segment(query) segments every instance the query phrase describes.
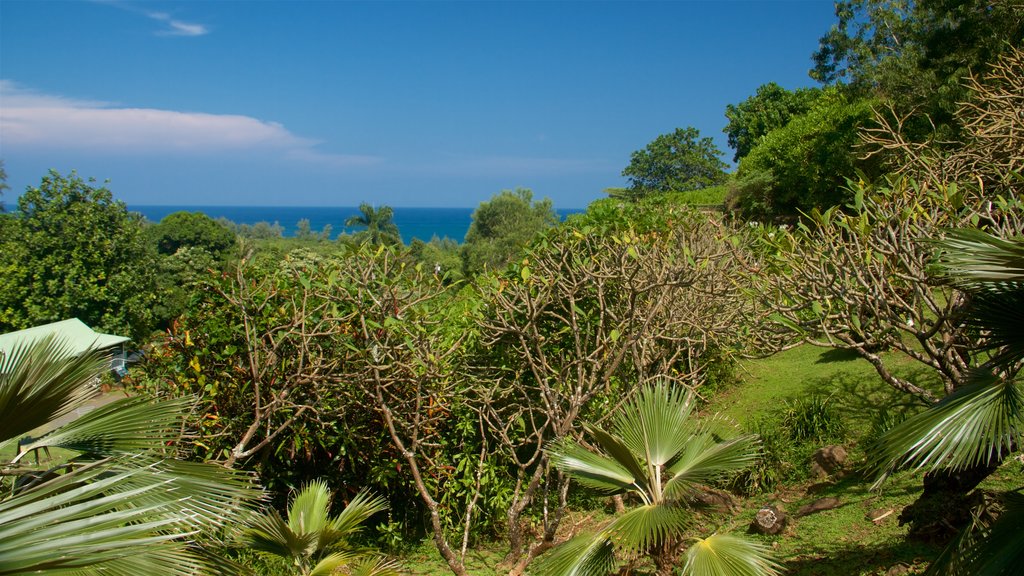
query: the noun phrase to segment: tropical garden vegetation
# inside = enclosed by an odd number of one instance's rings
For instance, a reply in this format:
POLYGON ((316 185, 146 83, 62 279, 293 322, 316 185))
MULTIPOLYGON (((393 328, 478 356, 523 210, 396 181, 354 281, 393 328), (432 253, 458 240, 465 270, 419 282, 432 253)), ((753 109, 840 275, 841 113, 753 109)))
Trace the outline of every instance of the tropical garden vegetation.
POLYGON ((362 204, 339 235, 302 226, 288 239, 277 224, 236 225, 182 212, 151 224, 130 213, 106 187, 76 175, 51 172, 0 215, 0 330, 11 331, 74 316, 103 331, 129 334, 146 355, 120 384, 122 399, 79 415, 108 376, 101 355, 71 356, 57 340, 25 345, 0 359, 0 573, 136 573, 386 574, 390 573, 683 574, 1014 573, 1021 547, 1021 402, 1019 386, 1024 160, 1024 8, 1018 1, 838 1, 836 25, 821 40, 812 74, 822 87, 790 91, 771 82, 724 112, 736 169, 731 172, 711 140, 691 128, 672 128, 633 154, 622 174, 630 182, 561 223, 550 202, 525 189, 503 190, 479 205, 463 243, 437 238, 403 245, 390 207, 362 204), (775 534, 741 535, 764 508, 775 514, 788 506, 793 518, 775 534), (815 479, 808 466, 825 447, 850 453, 850 462, 815 479), (429 568, 416 558, 434 549, 429 568))

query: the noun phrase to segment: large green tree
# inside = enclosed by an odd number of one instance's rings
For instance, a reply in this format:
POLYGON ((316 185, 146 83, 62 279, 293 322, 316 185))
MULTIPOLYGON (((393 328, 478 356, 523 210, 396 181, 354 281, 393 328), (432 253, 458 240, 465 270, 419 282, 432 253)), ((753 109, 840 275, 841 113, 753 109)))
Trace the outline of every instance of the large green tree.
POLYGON ((786 125, 793 118, 807 112, 822 92, 817 89, 798 89, 790 92, 773 82, 757 87, 756 94, 738 104, 727 105, 725 114, 729 122, 723 130, 727 135, 729 146, 735 150, 733 161, 739 161, 744 157, 770 132, 786 125))
POLYGON ((558 218, 550 199, 533 201, 532 190, 518 187, 515 191, 504 190, 487 201, 481 203, 473 213, 471 223, 466 235, 463 248, 463 268, 466 276, 477 274, 486 269, 498 269, 516 259, 529 242, 541 232, 557 224, 558 218))
POLYGON ((821 38, 810 76, 826 84, 842 83, 861 93, 872 93, 890 101, 901 114, 917 113, 915 131, 926 135, 937 128, 943 138, 954 137, 959 130, 959 121, 956 115, 958 104, 965 100, 968 92, 961 83, 966 76, 980 74, 1010 48, 1024 42, 1024 1, 1015 0, 844 0, 836 2, 836 24, 821 38))
POLYGON ((701 137, 697 128, 687 127, 657 137, 642 150, 634 151, 629 164, 621 174, 630 179, 630 185, 626 190, 618 192, 624 197, 635 200, 652 193, 697 190, 723 183, 726 177, 725 171, 726 165, 720 158, 722 154, 710 137, 701 137))
POLYGON ((873 172, 874 159, 866 161, 859 158, 854 146, 858 143, 858 133, 872 118, 872 101, 852 98, 838 89, 828 89, 819 96, 805 114, 793 118, 786 124, 767 133, 740 162, 733 202, 749 217, 793 216, 799 211, 806 212, 816 207, 823 208, 841 204, 850 198, 845 187, 846 179, 854 176, 857 170, 873 172))
POLYGON ((71 172, 67 177, 51 170, 38 187, 28 189, 19 197, 17 211, 3 215, 3 234, 0 245, 0 329, 20 329, 39 324, 75 317, 100 330, 128 335, 141 342, 154 326, 152 309, 157 297, 152 271, 155 254, 145 240, 141 218, 128 212, 124 204, 113 199, 111 191, 71 172))
POLYGON ((179 211, 168 215, 147 230, 153 240, 159 253, 166 255, 174 254, 181 248, 200 248, 219 258, 224 257, 235 245, 235 235, 229 228, 200 212, 179 211))

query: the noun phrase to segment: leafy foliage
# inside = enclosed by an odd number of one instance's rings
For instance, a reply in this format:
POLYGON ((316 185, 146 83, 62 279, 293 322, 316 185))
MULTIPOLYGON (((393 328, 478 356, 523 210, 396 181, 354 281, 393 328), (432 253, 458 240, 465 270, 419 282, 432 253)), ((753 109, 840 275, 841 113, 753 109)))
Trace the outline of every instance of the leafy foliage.
POLYGON ((158 223, 148 228, 147 233, 155 244, 159 253, 165 255, 172 255, 182 248, 196 248, 204 250, 218 258, 224 258, 235 246, 235 234, 225 226, 200 212, 181 212, 170 213, 158 223))
POLYGON ((816 89, 798 89, 794 91, 788 91, 773 82, 757 87, 755 95, 740 103, 727 105, 725 115, 729 122, 723 130, 727 135, 729 146, 735 150, 734 161, 738 162, 757 146, 761 139, 774 130, 784 127, 791 119, 802 115, 809 111, 814 102, 823 91, 816 89))
POLYGON ((463 272, 466 277, 471 277, 485 270, 499 270, 520 256, 524 248, 540 233, 557 224, 558 218, 550 199, 534 200, 532 190, 519 188, 513 191, 504 190, 487 201, 481 203, 472 214, 472 220, 463 245, 463 272))
POLYGON ((52 170, 36 188, 29 188, 19 197, 17 211, 0 215, 0 325, 0 329, 20 329, 74 317, 103 331, 129 335, 137 341, 144 341, 154 326, 152 308, 156 300, 155 279, 151 273, 156 255, 145 240, 140 217, 128 212, 124 204, 114 200, 110 191, 72 173, 66 177, 52 170))
POLYGON ((623 199, 635 200, 652 193, 698 190, 722 183, 725 179, 725 164, 720 157, 722 153, 709 137, 700 137, 699 131, 693 127, 677 128, 674 132, 658 136, 642 150, 634 151, 628 165, 621 174, 630 179, 630 187, 619 194, 623 199))
POLYGON ((829 89, 815 99, 809 110, 763 136, 743 159, 739 166, 736 197, 733 201, 745 216, 763 218, 795 215, 799 211, 805 212, 817 207, 822 209, 846 203, 849 198, 843 186, 846 178, 852 176, 857 169, 872 171, 870 164, 858 161, 854 146, 858 141, 858 132, 872 117, 872 101, 850 99, 837 89, 829 89))

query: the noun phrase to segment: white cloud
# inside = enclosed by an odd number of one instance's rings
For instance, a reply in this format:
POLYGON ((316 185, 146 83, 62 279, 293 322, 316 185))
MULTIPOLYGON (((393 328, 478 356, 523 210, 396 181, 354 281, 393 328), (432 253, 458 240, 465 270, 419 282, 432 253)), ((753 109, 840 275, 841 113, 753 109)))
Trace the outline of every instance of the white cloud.
POLYGON ((154 20, 165 23, 169 28, 158 32, 159 35, 182 36, 200 36, 210 33, 209 29, 206 25, 185 22, 172 18, 169 14, 158 12, 147 12, 145 15, 154 20))
POLYGON ((33 92, 7 80, 0 80, 0 139, 5 149, 59 149, 84 151, 96 154, 162 154, 171 153, 204 154, 220 152, 275 152, 284 158, 334 167, 347 167, 377 163, 380 159, 370 156, 330 154, 317 149, 318 141, 295 135, 280 124, 242 115, 229 115, 142 108, 125 108, 101 102, 76 100, 33 92))

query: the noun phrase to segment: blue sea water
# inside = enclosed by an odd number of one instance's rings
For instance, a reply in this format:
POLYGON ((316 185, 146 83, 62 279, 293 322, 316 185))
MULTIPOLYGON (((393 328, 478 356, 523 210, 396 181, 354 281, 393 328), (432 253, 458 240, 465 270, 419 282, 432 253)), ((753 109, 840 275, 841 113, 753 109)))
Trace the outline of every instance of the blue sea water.
MULTIPOLYGON (((358 207, 278 207, 256 206, 175 206, 129 205, 128 210, 139 213, 149 221, 158 222, 168 215, 178 211, 201 212, 215 219, 223 217, 237 224, 255 224, 259 222, 278 223, 283 227, 285 236, 294 236, 300 219, 309 219, 311 231, 319 232, 329 223, 332 228, 332 239, 342 232, 354 232, 356 229, 347 229, 343 224, 346 219, 359 213, 358 207)), ((412 208, 394 207, 394 222, 398 227, 404 243, 409 244, 414 237, 428 242, 434 237, 443 238, 447 237, 461 243, 470 225, 473 208, 412 208)), ((559 216, 563 219, 570 214, 581 210, 558 210, 559 216)))
MULTIPOLYGON (((149 221, 158 222, 171 213, 182 211, 201 212, 214 219, 225 218, 237 224, 255 224, 259 222, 277 223, 284 227, 284 236, 294 236, 299 220, 309 219, 311 231, 320 232, 329 223, 332 228, 332 239, 341 233, 356 231, 343 226, 344 220, 359 213, 358 207, 279 207, 257 206, 129 206, 129 210, 140 213, 149 221)), ((394 220, 406 244, 416 237, 428 242, 435 235, 441 238, 447 237, 459 242, 463 240, 471 221, 472 208, 394 208, 394 220)))

